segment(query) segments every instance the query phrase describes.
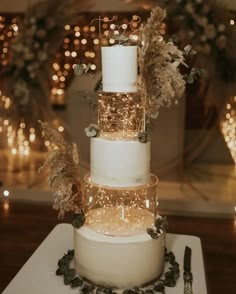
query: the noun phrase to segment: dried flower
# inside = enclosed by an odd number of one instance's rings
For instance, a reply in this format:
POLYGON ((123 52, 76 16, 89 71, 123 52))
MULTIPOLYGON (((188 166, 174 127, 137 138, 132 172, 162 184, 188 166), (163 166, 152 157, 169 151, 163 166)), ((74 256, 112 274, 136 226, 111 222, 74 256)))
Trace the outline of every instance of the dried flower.
POLYGON ((150 235, 152 239, 158 239, 163 232, 166 232, 168 225, 166 217, 158 217, 155 221, 155 229, 151 228, 147 228, 146 232, 150 235))
POLYGON ((182 97, 185 87, 185 82, 179 70, 181 64, 185 65, 183 52, 178 49, 171 41, 167 42, 164 40, 160 32, 164 20, 166 15, 165 11, 158 7, 156 7, 152 12, 150 17, 145 25, 141 27, 142 46, 139 51, 139 61, 141 80, 141 88, 146 95, 147 96, 146 105, 147 112, 149 117, 154 118, 158 117, 159 109, 163 106, 170 107, 173 102, 178 98, 182 97))
MULTIPOLYGON (((224 1, 200 0, 193 0, 169 1, 161 0, 168 10, 168 17, 171 23, 175 25, 175 33, 179 38, 180 44, 191 43, 194 49, 199 53, 197 58, 192 61, 198 66, 205 66, 208 71, 208 77, 210 77, 212 82, 214 80, 226 82, 235 82, 236 78, 236 59, 235 55, 236 47, 236 26, 230 24, 230 20, 235 18, 233 11, 232 13, 228 6, 224 1)), ((228 95, 223 95, 222 99, 228 99, 228 95)), ((208 97, 213 95, 207 95, 208 97)))
POLYGON ((86 136, 91 137, 89 138, 93 137, 96 137, 98 135, 99 131, 99 129, 97 125, 95 124, 88 124, 90 125, 86 128, 85 129, 86 136))
POLYGON ((72 225, 76 228, 80 228, 85 222, 85 215, 83 211, 81 209, 81 212, 74 215, 72 222, 72 225))
POLYGON ((82 191, 78 168, 79 160, 77 148, 76 144, 68 144, 62 136, 58 131, 52 128, 45 122, 40 122, 43 133, 44 138, 50 141, 51 147, 48 152, 47 157, 43 165, 40 169, 40 172, 46 169, 50 169, 50 174, 48 180, 50 186, 54 192, 54 203, 53 208, 59 211, 58 218, 63 219, 65 212, 71 211, 76 214, 82 211, 82 191))
POLYGON ((84 68, 82 64, 77 64, 76 66, 75 64, 74 70, 74 74, 78 76, 82 75, 84 72, 84 68))
POLYGON ((144 143, 148 142, 150 139, 148 132, 139 132, 138 134, 138 138, 139 142, 144 143))

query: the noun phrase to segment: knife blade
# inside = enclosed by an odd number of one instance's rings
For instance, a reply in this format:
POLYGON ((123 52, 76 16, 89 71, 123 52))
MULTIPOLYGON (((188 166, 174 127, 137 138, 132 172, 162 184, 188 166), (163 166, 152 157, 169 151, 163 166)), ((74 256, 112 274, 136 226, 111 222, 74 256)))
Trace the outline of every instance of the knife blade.
POLYGON ((186 246, 185 248, 184 257, 184 276, 183 274, 184 280, 184 294, 193 294, 192 288, 192 284, 193 278, 191 270, 191 261, 192 251, 190 247, 186 246))

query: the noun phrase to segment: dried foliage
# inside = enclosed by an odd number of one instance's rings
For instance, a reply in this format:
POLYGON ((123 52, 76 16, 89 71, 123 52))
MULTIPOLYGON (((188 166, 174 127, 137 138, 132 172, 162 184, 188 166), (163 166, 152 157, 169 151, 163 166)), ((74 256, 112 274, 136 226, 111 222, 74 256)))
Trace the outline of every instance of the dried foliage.
POLYGON ((70 211, 74 213, 78 213, 81 211, 83 202, 82 186, 80 181, 78 165, 79 165, 79 160, 77 148, 76 144, 68 144, 66 141, 58 131, 52 128, 45 122, 40 122, 43 133, 45 140, 49 140, 51 144, 45 161, 43 165, 40 169, 40 172, 49 168, 50 174, 48 179, 50 187, 54 192, 54 203, 53 208, 59 211, 58 218, 63 219, 65 213, 70 211))
POLYGON ((183 95, 185 88, 185 82, 184 78, 180 72, 178 67, 182 64, 185 65, 183 52, 176 47, 172 41, 165 41, 161 33, 163 26, 163 22, 166 16, 166 12, 159 7, 155 7, 152 11, 147 23, 141 27, 141 33, 142 45, 139 49, 139 61, 141 80, 141 88, 146 95, 146 106, 147 114, 152 118, 156 118, 159 113, 159 108, 163 106, 169 107, 174 102, 183 95))

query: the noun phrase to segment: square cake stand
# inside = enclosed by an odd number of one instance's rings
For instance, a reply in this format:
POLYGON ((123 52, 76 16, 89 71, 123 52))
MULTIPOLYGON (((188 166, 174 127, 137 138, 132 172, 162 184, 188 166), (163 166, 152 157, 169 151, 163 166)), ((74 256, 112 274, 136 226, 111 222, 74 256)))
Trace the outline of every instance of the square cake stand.
MULTIPOLYGON (((52 293, 61 294, 79 293, 77 288, 71 289, 70 286, 65 286, 63 282, 63 278, 55 275, 58 261, 68 249, 73 249, 73 227, 69 224, 59 224, 51 232, 25 264, 7 287, 2 294, 54 294, 52 293)), ((184 294, 183 289, 184 285, 183 280, 183 259, 185 246, 188 246, 192 248, 192 262, 193 284, 193 293, 207 294, 207 289, 204 266, 201 242, 198 237, 185 235, 171 234, 167 234, 166 239, 168 251, 173 251, 177 261, 180 265, 180 276, 175 287, 172 288, 166 287, 166 294, 184 294)))

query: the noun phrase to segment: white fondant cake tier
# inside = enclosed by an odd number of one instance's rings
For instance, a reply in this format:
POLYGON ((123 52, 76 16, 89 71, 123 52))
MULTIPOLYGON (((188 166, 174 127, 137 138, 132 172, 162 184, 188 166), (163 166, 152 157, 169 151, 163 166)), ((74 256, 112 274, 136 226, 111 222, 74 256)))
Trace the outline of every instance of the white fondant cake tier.
POLYGON ((137 46, 126 46, 116 45, 118 46, 106 47, 102 47, 102 72, 103 92, 137 92, 137 46))
POLYGON ((91 169, 91 181, 97 184, 113 187, 126 187, 143 185, 149 182, 150 174, 150 142, 145 143, 141 143, 137 141, 129 140, 109 140, 101 138, 91 138, 91 161, 90 165, 91 169))
POLYGON ((140 286, 153 280, 162 274, 164 265, 165 237, 164 233, 157 239, 153 239, 146 233, 134 236, 126 237, 120 237, 108 236, 97 233, 86 225, 79 229, 74 229, 75 268, 79 275, 99 285, 103 285, 115 287, 122 289, 125 288, 131 288, 135 286, 140 286))

